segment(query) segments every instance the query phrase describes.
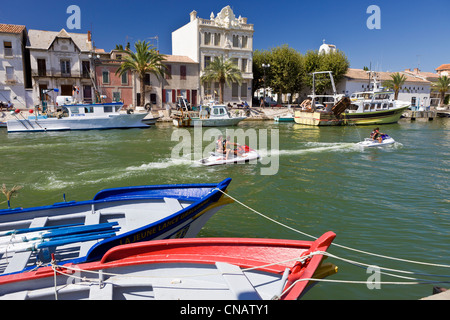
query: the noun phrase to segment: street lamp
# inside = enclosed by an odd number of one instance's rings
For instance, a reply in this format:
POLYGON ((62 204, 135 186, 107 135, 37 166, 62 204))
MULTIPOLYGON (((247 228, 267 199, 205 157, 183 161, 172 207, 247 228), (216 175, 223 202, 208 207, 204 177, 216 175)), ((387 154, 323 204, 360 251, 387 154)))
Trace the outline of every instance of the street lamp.
POLYGON ((263 62, 262 66, 264 74, 264 100, 265 102, 266 94, 266 68, 269 68, 270 66, 270 64, 264 64, 263 62))

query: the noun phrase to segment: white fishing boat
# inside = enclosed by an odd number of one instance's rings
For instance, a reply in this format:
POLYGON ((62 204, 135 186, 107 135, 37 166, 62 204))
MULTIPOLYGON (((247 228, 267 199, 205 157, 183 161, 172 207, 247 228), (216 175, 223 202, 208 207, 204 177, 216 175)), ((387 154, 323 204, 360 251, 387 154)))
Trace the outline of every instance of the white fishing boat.
POLYGON ((410 106, 409 102, 392 99, 393 92, 386 91, 382 88, 374 75, 372 81, 375 88, 371 91, 353 93, 350 98, 342 94, 337 93, 333 77, 331 71, 313 72, 313 89, 312 94, 309 99, 302 102, 303 108, 295 112, 295 122, 299 124, 320 126, 351 125, 371 125, 396 123, 401 117, 404 111, 410 106), (332 86, 333 94, 329 95, 315 95, 315 75, 325 74, 329 75, 332 86), (321 98, 323 104, 317 103, 321 98))
POLYGON ((226 105, 218 105, 211 102, 210 104, 205 106, 201 106, 199 112, 188 111, 186 107, 181 109, 179 113, 173 115, 173 124, 178 127, 193 127, 197 126, 210 127, 214 127, 235 126, 244 119, 248 118, 244 116, 233 116, 229 111, 226 105))
POLYGON ((410 105, 409 101, 394 100, 394 92, 385 90, 378 80, 375 72, 370 72, 373 87, 372 91, 358 92, 353 93, 350 98, 351 102, 350 106, 345 111, 342 115, 345 120, 351 124, 362 125, 388 124, 398 122, 404 112, 410 105))
POLYGON ((226 154, 215 152, 211 152, 209 157, 199 160, 202 165, 209 166, 228 164, 232 164, 249 162, 253 160, 257 160, 261 158, 259 154, 255 150, 248 147, 249 146, 244 146, 245 153, 239 154, 229 153, 228 159, 226 154))
POLYGON ((115 103, 87 104, 76 104, 59 106, 60 112, 51 114, 36 114, 30 113, 27 118, 20 112, 11 111, 13 119, 7 120, 7 132, 28 132, 51 131, 78 130, 113 129, 126 128, 147 128, 150 126, 141 121, 147 116, 147 113, 130 113, 120 112, 124 103, 115 103))
POLYGON ((361 142, 357 143, 357 145, 364 147, 379 147, 389 145, 391 145, 395 143, 395 141, 393 138, 386 134, 382 134, 381 137, 382 137, 382 141, 374 140, 371 138, 365 138, 365 140, 361 142))
POLYGON ((338 268, 330 263, 323 263, 326 252, 336 236, 333 232, 327 232, 315 241, 284 240, 276 239, 214 238, 156 240, 115 247, 110 250, 97 262, 68 265, 60 265, 56 260, 51 266, 19 274, 0 277, 0 300, 171 300, 295 300, 301 298, 315 283, 314 279, 321 279, 336 273, 338 268))
POLYGON ((232 201, 220 191, 225 191, 232 179, 226 179, 219 183, 211 184, 181 184, 126 187, 102 190, 96 194, 92 200, 80 201, 66 201, 44 206, 28 208, 12 208, 0 210, 0 278, 5 275, 30 270, 50 263, 52 255, 59 263, 78 263, 98 260, 110 249, 118 245, 151 240, 190 237, 195 237, 208 220, 222 207, 232 201))

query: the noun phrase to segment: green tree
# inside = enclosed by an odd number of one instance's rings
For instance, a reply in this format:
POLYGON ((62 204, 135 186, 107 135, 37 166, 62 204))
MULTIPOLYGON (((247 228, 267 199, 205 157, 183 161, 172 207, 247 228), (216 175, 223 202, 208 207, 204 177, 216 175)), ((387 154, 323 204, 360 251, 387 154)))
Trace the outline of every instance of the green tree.
POLYGON ((121 52, 125 53, 124 60, 116 72, 121 76, 128 71, 130 71, 137 74, 140 81, 140 91, 141 95, 140 100, 140 106, 145 106, 145 85, 144 81, 146 73, 154 74, 159 79, 163 77, 167 72, 167 68, 163 63, 165 60, 165 56, 161 54, 146 41, 139 41, 135 43, 135 48, 136 52, 132 52, 131 50, 121 50, 121 52))
POLYGON ((269 75, 270 71, 267 67, 265 70, 262 66, 264 64, 269 64, 270 54, 270 52, 266 50, 255 50, 253 54, 253 88, 255 91, 260 89, 264 87, 264 71, 266 75, 266 82, 267 84, 267 80, 271 77, 269 75))
MULTIPOLYGON (((337 84, 343 77, 347 71, 350 64, 346 56, 342 51, 338 51, 327 53, 319 53, 318 50, 314 51, 309 50, 304 57, 304 66, 305 72, 303 82, 312 89, 313 74, 311 73, 323 71, 330 71, 332 72, 335 84, 337 84)), ((317 75, 315 83, 315 91, 320 94, 324 93, 327 89, 331 88, 331 81, 328 75, 317 75)))
POLYGON ((390 75, 391 79, 383 82, 383 86, 394 91, 394 99, 397 100, 398 98, 399 91, 407 80, 406 76, 398 72, 390 75))
POLYGON ((450 90, 450 78, 447 76, 440 76, 436 82, 432 83, 432 90, 440 93, 440 106, 443 106, 445 103, 445 98, 446 92, 450 90))
POLYGON ((278 93, 278 102, 281 102, 281 95, 289 93, 293 94, 300 92, 302 85, 302 78, 304 74, 303 58, 301 54, 287 45, 282 45, 284 46, 273 48, 270 52, 269 60, 270 62, 270 86, 274 91, 278 93))
POLYGON ((204 83, 218 81, 220 86, 220 103, 224 103, 224 88, 225 82, 230 88, 232 85, 232 83, 237 83, 240 85, 242 82, 242 75, 241 71, 237 65, 233 63, 230 59, 226 59, 222 56, 216 58, 204 69, 204 73, 201 77, 201 81, 204 83))

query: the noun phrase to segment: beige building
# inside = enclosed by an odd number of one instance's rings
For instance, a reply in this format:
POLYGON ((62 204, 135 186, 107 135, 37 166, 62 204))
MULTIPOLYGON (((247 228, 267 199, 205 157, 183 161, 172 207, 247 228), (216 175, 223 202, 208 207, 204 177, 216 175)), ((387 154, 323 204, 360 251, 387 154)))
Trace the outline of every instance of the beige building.
POLYGON ((59 32, 36 30, 29 30, 28 34, 29 42, 27 47, 30 52, 31 68, 33 83, 33 98, 34 104, 38 104, 44 100, 48 100, 52 103, 57 95, 72 96, 79 102, 92 102, 94 97, 94 90, 92 58, 93 48, 90 34, 69 33, 63 29, 59 32), (58 89, 57 93, 51 92, 46 96, 45 91, 52 89, 58 89))
POLYGON ((218 99, 219 91, 219 83, 201 83, 200 78, 203 74, 204 70, 215 57, 222 56, 227 59, 231 59, 242 71, 243 81, 241 85, 237 83, 233 83, 231 87, 225 86, 224 98, 224 102, 234 104, 246 101, 251 104, 253 72, 252 70, 253 48, 253 40, 254 26, 247 23, 247 19, 240 16, 237 19, 230 5, 222 9, 216 16, 212 13, 209 19, 198 18, 196 10, 190 13, 190 22, 172 33, 172 53, 176 56, 185 56, 190 58, 194 62, 198 64, 198 87, 199 103, 210 98, 218 99))

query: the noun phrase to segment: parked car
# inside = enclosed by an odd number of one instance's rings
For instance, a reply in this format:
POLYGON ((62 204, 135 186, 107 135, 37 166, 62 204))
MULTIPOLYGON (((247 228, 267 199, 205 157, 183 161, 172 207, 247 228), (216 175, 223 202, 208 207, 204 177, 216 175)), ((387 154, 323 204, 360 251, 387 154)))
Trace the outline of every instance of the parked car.
POLYGON ((265 102, 265 106, 272 107, 276 106, 278 104, 275 100, 274 101, 272 97, 266 97, 264 101, 265 102))

